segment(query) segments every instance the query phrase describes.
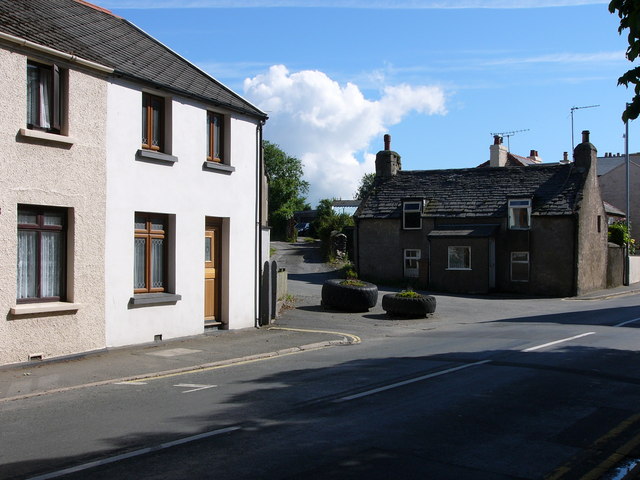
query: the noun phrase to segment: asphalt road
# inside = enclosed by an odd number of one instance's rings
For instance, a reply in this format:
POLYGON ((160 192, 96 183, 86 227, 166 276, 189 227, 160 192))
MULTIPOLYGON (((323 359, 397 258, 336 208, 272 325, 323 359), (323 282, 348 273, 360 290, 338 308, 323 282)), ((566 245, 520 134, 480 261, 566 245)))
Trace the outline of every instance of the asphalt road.
POLYGON ((437 315, 423 320, 388 320, 378 307, 363 315, 324 312, 317 304, 322 279, 332 275, 331 268, 314 260, 308 246, 300 244, 281 260, 290 270, 290 292, 297 298, 298 308, 287 311, 277 324, 284 327, 313 328, 357 334, 363 342, 136 383, 114 384, 0 404, 0 478, 182 479, 187 478, 246 479, 404 478, 451 479, 541 479, 600 478, 623 460, 637 458, 640 441, 640 308, 637 295, 596 301, 484 297, 438 296, 437 315))

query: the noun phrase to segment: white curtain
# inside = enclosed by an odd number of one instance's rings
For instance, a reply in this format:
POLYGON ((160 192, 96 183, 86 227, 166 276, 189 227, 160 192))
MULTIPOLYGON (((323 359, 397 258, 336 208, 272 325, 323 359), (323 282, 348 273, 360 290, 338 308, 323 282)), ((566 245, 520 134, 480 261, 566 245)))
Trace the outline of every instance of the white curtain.
POLYGON ((62 245, 60 232, 41 232, 41 297, 55 297, 61 295, 61 284, 60 284, 62 264, 62 245))
POLYGON ((18 231, 18 238, 17 275, 17 298, 32 298, 37 296, 37 282, 36 280, 37 266, 36 258, 37 232, 31 231, 18 231))
POLYGON ((51 128, 51 101, 50 94, 52 86, 52 74, 50 70, 33 65, 29 65, 28 72, 28 93, 27 97, 28 119, 28 123, 44 128, 51 128))

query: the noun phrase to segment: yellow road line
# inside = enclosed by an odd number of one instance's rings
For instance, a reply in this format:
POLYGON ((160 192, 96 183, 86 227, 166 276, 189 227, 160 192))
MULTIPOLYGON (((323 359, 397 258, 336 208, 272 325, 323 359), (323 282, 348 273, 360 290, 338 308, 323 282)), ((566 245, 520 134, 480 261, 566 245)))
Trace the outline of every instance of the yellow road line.
MULTIPOLYGON (((634 424, 640 420, 640 414, 634 414, 613 428, 594 442, 589 447, 565 464, 559 467, 550 475, 545 477, 545 480, 559 480, 572 471, 577 461, 580 457, 584 456, 584 452, 595 451, 601 449, 604 444, 617 437, 634 424)), ((603 461, 596 467, 581 477, 581 480, 595 480, 600 478, 607 471, 614 467, 626 455, 632 450, 640 444, 640 434, 638 434, 603 461)))
MULTIPOLYGON (((327 347, 328 345, 321 345, 319 343, 317 347, 309 346, 289 351, 274 352, 273 354, 262 355, 257 358, 235 361, 231 363, 212 365, 210 364, 176 372, 170 372, 163 374, 147 376, 142 376, 139 378, 123 381, 122 383, 134 383, 143 379, 149 381, 159 379, 169 378, 197 372, 203 372, 236 366, 249 364, 271 359, 302 353, 308 351, 327 347)), ((279 330, 310 333, 318 333, 335 335, 348 338, 350 344, 356 344, 361 343, 361 339, 356 335, 347 333, 331 331, 292 328, 286 327, 269 327, 268 330, 279 330)))
POLYGON ((328 334, 346 337, 351 339, 351 344, 357 344, 361 343, 361 338, 356 335, 348 333, 333 331, 317 330, 307 329, 303 329, 284 327, 269 327, 268 330, 278 330, 293 331, 309 333, 319 333, 328 334))

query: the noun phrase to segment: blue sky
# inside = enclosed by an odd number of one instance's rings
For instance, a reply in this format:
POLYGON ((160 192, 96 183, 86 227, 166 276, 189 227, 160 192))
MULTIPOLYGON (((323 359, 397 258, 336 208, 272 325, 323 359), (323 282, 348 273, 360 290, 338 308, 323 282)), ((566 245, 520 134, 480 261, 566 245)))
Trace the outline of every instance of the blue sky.
MULTIPOLYGON (((98 4, 126 18, 267 112, 270 118, 265 127, 265 138, 280 145, 286 152, 301 159, 311 188, 307 198, 314 207, 321 198, 351 198, 363 174, 374 170, 374 154, 383 147, 383 133, 392 134, 392 148, 401 155, 403 169, 436 169, 473 167, 488 159, 492 133, 518 131, 508 139, 511 152, 525 156, 534 148, 546 163, 557 161, 571 148, 571 107, 598 106, 574 111, 574 131, 577 144, 582 130, 588 129, 599 154, 624 152, 624 126, 619 117, 632 92, 617 85, 617 78, 634 65, 625 59, 626 39, 617 32, 618 18, 607 11, 607 1, 589 0, 293 0, 96 0, 98 4)), ((630 123, 630 152, 640 151, 637 123, 630 123)))

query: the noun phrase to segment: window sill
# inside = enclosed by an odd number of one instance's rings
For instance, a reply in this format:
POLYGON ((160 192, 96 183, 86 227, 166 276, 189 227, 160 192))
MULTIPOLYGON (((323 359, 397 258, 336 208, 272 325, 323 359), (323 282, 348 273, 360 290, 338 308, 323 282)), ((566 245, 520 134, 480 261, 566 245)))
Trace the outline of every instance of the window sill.
POLYGON ((217 162, 205 161, 203 165, 203 170, 207 170, 214 171, 222 173, 230 174, 235 171, 235 167, 217 162))
POLYGON ((178 161, 178 157, 165 153, 150 150, 140 149, 136 153, 136 160, 141 161, 146 161, 152 163, 167 165, 172 165, 178 161))
POLYGON ((470 271, 473 269, 469 268, 448 268, 445 270, 450 271, 470 271))
POLYGON ((181 300, 181 295, 168 293, 144 293, 142 294, 135 294, 131 297, 129 302, 131 306, 149 306, 170 304, 174 304, 181 300))
POLYGON ((40 303, 36 303, 20 304, 15 306, 10 309, 10 314, 16 316, 26 315, 41 314, 60 312, 76 312, 81 306, 82 304, 66 302, 44 302, 40 303))
POLYGON ((34 130, 23 128, 19 129, 19 136, 30 139, 42 140, 51 142, 66 146, 72 146, 76 142, 75 138, 59 134, 45 132, 38 130, 34 130))

